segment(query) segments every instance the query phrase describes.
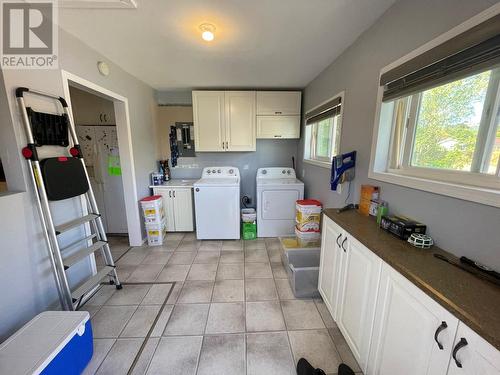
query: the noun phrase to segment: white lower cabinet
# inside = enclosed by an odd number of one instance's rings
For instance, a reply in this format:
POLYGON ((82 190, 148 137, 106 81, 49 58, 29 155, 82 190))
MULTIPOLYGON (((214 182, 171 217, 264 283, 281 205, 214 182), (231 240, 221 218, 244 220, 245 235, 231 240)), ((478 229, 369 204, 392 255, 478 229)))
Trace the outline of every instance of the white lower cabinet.
POLYGON ((344 232, 344 237, 340 243, 343 255, 337 323, 340 330, 344 336, 361 368, 365 371, 368 358, 374 317, 378 286, 382 263, 381 259, 359 242, 348 234, 344 232))
POLYGON ((464 324, 460 322, 458 328, 453 346, 452 355, 449 365, 447 375, 500 375, 500 352, 477 334, 464 324))
POLYGON ((318 289, 330 313, 335 320, 337 317, 337 312, 340 275, 342 255, 340 245, 343 234, 343 229, 325 215, 323 220, 322 243, 319 275, 318 282, 318 289))
POLYGON ((167 232, 175 232, 194 231, 193 201, 192 188, 177 188, 155 187, 154 192, 155 195, 161 195, 163 198, 163 203, 166 219, 167 232))
POLYGON ((441 375, 446 374, 449 360, 452 350, 454 337, 459 320, 443 308, 408 280, 385 263, 382 271, 369 364, 367 374, 441 375))

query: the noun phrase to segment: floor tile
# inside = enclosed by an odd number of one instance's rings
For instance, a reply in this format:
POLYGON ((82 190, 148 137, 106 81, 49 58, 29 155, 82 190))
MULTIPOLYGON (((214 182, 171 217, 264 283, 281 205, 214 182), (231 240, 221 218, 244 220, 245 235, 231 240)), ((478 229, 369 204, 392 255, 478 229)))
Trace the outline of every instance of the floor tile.
POLYGON ((282 263, 281 262, 279 263, 272 263, 271 266, 274 278, 277 279, 287 279, 288 277, 287 273, 282 263))
POLYGON ((163 304, 169 293, 171 288, 172 288, 172 284, 153 284, 146 295, 140 304, 147 305, 159 305, 163 304))
POLYGON ((191 251, 187 252, 175 252, 170 259, 168 263, 168 264, 173 265, 175 264, 190 265, 192 264, 196 256, 197 252, 195 251, 191 251))
POLYGON ((135 357, 138 352, 143 341, 143 339, 118 339, 113 346, 99 368, 96 374, 99 375, 126 375, 135 357))
POLYGON ((272 250, 268 250, 268 255, 270 262, 275 263, 281 262, 281 254, 280 250, 276 249, 270 249, 272 250))
POLYGON ((213 288, 214 288, 214 282, 210 281, 186 281, 184 284, 176 303, 207 303, 211 301, 213 288))
POLYGON ((324 324, 313 300, 289 300, 281 302, 286 325, 288 330, 311 329, 316 329, 325 328, 324 324))
POLYGON ((137 250, 135 249, 141 249, 139 248, 133 248, 127 252, 117 263, 117 264, 124 265, 139 265, 145 258, 148 254, 146 252, 137 250))
POLYGON ((237 264, 224 264, 220 263, 217 271, 216 278, 217 280, 232 279, 244 279, 244 265, 243 263, 237 264))
POLYGON ((243 249, 243 241, 239 240, 224 240, 222 244, 222 251, 242 251, 243 249))
POLYGON ((184 283, 182 282, 175 282, 175 283, 169 297, 167 301, 168 304, 175 304, 183 287, 184 283))
POLYGON ((168 234, 167 232, 166 239, 168 240, 175 241, 179 241, 179 242, 183 240, 185 236, 185 234, 181 232, 175 233, 169 232, 168 234))
POLYGON ((269 263, 245 263, 245 279, 256 278, 273 278, 271 267, 269 263))
POLYGON ((183 240, 176 249, 175 252, 194 252, 198 251, 199 245, 200 247, 201 242, 196 240, 188 241, 183 240))
POLYGON ((131 372, 131 375, 143 375, 145 374, 158 345, 160 338, 155 338, 151 337, 147 342, 144 347, 144 348, 135 365, 131 372))
POLYGON ((151 287, 148 283, 144 285, 124 285, 122 289, 116 291, 113 295, 106 303, 106 305, 137 305, 141 303, 143 299, 146 295, 151 287))
POLYGON ((159 311, 161 306, 157 305, 152 306, 139 306, 132 316, 131 318, 120 335, 120 337, 125 338, 137 338, 146 337, 159 311))
POLYGON ((119 336, 121 332, 132 316, 136 309, 136 306, 103 306, 92 320, 92 325, 94 338, 115 338, 119 336))
POLYGON ((187 241, 192 241, 196 240, 196 232, 186 232, 183 237, 182 242, 187 241))
POLYGON ((116 266, 116 270, 118 274, 118 277, 121 282, 127 281, 128 277, 133 273, 138 266, 139 265, 125 265, 117 263, 116 266))
POLYGON ((269 262, 269 260, 268 255, 266 250, 245 250, 245 262, 259 262, 257 263, 269 262))
POLYGON ((167 264, 158 276, 157 281, 166 282, 181 281, 185 280, 189 271, 190 267, 189 265, 173 265, 167 264))
POLYGON ((199 251, 193 263, 198 264, 216 264, 219 262, 220 252, 218 251, 199 251))
POLYGON ((280 303, 277 301, 267 301, 263 302, 246 302, 246 326, 247 332, 274 331, 283 331, 286 329, 283 317, 280 303))
POLYGON ((340 328, 333 328, 328 330, 343 363, 347 364, 350 367, 356 372, 361 372, 361 370, 345 339, 339 329, 340 328))
POLYGON ((80 308, 79 311, 88 311, 91 318, 98 312, 101 307, 100 305, 90 305, 86 304, 80 308))
POLYGON ((220 263, 224 264, 235 263, 243 263, 244 261, 244 252, 242 251, 222 251, 220 259, 220 263))
POLYGON ((158 337, 162 336, 171 314, 173 310, 174 305, 165 305, 162 312, 161 312, 159 317, 153 330, 152 329, 151 337, 158 337))
POLYGON ((174 308, 170 316, 170 318, 163 334, 165 336, 178 335, 200 335, 204 333, 206 325, 209 308, 209 304, 177 304, 174 308))
POLYGON ((81 375, 94 375, 113 345, 117 339, 93 339, 93 355, 91 360, 81 375))
POLYGON ((296 299, 291 288, 290 283, 288 279, 276 279, 275 281, 279 296, 280 300, 294 300, 296 299))
POLYGON ((234 335, 204 336, 199 362, 197 375, 246 375, 245 356, 245 339, 244 334, 232 334, 234 335))
POLYGON ((256 301, 277 300, 278 296, 276 290, 273 279, 246 279, 245 282, 245 287, 246 301, 256 301))
POLYGON ((322 298, 316 298, 318 299, 314 299, 314 301, 319 312, 325 324, 326 328, 333 328, 337 327, 337 326, 330 313, 322 298))
POLYGON ((141 264, 161 264, 165 265, 169 260, 173 253, 174 252, 162 251, 154 251, 147 255, 144 259, 141 264))
POLYGON ((186 279, 189 280, 215 280, 217 268, 218 264, 193 264, 191 267, 186 279))
POLYGON ((332 373, 336 372, 341 361, 341 360, 326 329, 322 330, 294 331, 288 332, 293 355, 296 364, 300 358, 305 358, 316 368, 320 368, 327 373, 332 373))
POLYGON ((161 247, 168 251, 175 251, 176 249, 179 245, 181 241, 179 240, 173 239, 169 239, 169 235, 167 233, 167 238, 164 242, 161 247))
POLYGON ((279 238, 266 238, 265 241, 267 250, 280 250, 281 248, 281 244, 279 238))
POLYGON ((100 287, 100 288, 91 298, 91 299, 86 302, 84 306, 99 306, 105 304, 117 290, 115 286, 111 285, 104 285, 100 287))
POLYGON ((250 250, 266 250, 266 245, 264 240, 262 239, 258 239, 254 240, 250 240, 244 241, 244 249, 245 251, 250 250))
POLYGON ((205 333, 208 334, 234 333, 245 332, 245 307, 244 303, 211 303, 205 333))
POLYGON ((243 302, 245 297, 244 284, 244 280, 220 280, 216 281, 214 289, 212 298, 212 302, 243 302))
POLYGON ((155 281, 157 277, 164 267, 164 264, 140 264, 135 270, 127 279, 127 282, 151 282, 155 281))
POLYGON ((199 251, 220 251, 222 247, 222 241, 203 240, 200 245, 199 247, 199 251))
POLYGON ((201 336, 193 336, 189 337, 163 337, 158 345, 155 353, 153 357, 147 373, 149 375, 175 375, 179 374, 186 375, 195 375, 196 370, 203 337, 201 336))
POLYGON ((272 333, 251 333, 246 335, 247 347, 247 375, 263 375, 267 374, 278 375, 296 375, 295 368, 286 332, 274 332, 272 333))

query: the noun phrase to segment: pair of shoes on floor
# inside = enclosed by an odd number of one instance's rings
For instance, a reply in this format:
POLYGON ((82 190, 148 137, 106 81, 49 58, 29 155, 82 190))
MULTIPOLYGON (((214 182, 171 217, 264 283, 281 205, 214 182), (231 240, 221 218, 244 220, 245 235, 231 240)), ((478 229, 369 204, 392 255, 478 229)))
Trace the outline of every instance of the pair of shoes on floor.
MULTIPOLYGON (((297 375, 326 375, 324 371, 320 369, 315 369, 306 359, 302 358, 298 361, 297 368, 297 375)), ((338 375, 355 375, 354 371, 348 366, 344 364, 340 364, 338 371, 338 375)))

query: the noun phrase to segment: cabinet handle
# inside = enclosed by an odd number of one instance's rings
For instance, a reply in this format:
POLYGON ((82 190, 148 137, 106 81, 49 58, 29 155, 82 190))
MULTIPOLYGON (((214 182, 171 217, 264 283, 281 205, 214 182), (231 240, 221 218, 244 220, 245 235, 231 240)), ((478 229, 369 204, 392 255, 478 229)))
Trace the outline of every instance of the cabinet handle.
POLYGON ((279 135, 274 135, 275 138, 280 138, 283 136, 279 135))
POLYGON ((443 350, 444 348, 442 344, 438 341, 438 337, 441 332, 448 327, 446 322, 444 321, 442 321, 442 322, 438 328, 436 330, 434 335, 434 339, 438 346, 440 350, 443 350))
POLYGON ((345 237, 341 244, 341 246, 344 252, 346 252, 346 247, 345 249, 344 244, 347 240, 347 236, 346 239, 345 237))
POLYGON ((222 147, 224 151, 225 148, 225 142, 222 142, 222 147))
POLYGON ((458 368, 462 368, 462 363, 458 360, 456 356, 459 350, 468 345, 468 343, 466 339, 465 338, 461 338, 460 340, 455 346, 453 350, 452 356, 454 360, 456 365, 458 368))
POLYGON ((342 233, 340 233, 337 238, 336 241, 337 246, 340 247, 341 246, 339 242, 338 242, 341 237, 342 237, 342 233))
POLYGON ((226 140, 226 150, 228 150, 228 142, 226 140))
POLYGON ((280 111, 275 111, 275 114, 282 114, 282 112, 280 111))
POLYGON ((173 196, 175 199, 175 191, 173 191, 173 196))
POLYGON ((104 114, 104 122, 107 122, 107 116, 108 115, 104 114))
POLYGON ((103 122, 102 116, 102 112, 99 117, 101 123, 102 122, 103 122))
POLYGON ((169 191, 169 196, 171 199, 172 195, 172 191, 169 191))

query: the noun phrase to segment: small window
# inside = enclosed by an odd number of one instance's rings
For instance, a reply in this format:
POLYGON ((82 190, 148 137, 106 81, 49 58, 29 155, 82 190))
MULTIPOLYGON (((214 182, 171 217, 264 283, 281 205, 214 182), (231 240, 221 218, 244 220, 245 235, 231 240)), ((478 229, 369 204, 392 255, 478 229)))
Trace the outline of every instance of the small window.
POLYGON ((324 104, 310 111, 306 115, 305 141, 304 160, 319 165, 330 166, 333 156, 339 153, 340 143, 341 117, 341 96, 337 96, 324 104))

